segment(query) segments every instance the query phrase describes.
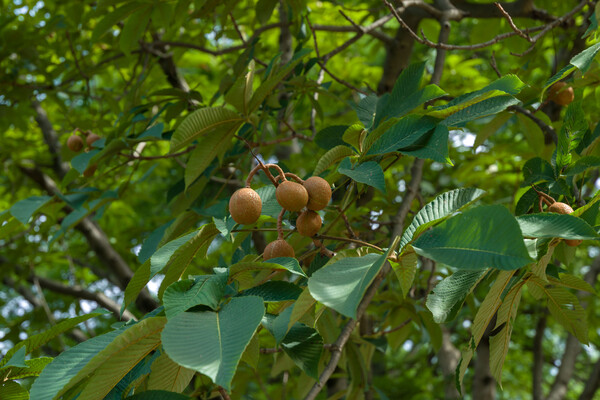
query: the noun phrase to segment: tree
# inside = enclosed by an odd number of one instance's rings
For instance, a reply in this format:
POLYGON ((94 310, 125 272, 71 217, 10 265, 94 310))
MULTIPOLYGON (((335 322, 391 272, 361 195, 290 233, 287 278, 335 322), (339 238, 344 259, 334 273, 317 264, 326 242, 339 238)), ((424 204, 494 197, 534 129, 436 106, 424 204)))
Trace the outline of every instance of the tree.
POLYGON ((600 383, 597 297, 599 206, 597 188, 600 162, 597 87, 599 76, 596 8, 591 3, 523 0, 503 3, 434 0, 394 2, 162 1, 34 2, 18 0, 2 4, 0 108, 1 139, 0 262, 2 266, 2 399, 30 399, 347 398, 476 398, 593 399, 600 383), (331 202, 311 212, 286 211, 276 190, 287 185, 300 192, 310 176, 322 177, 333 189, 331 202), (260 197, 260 217, 248 216, 245 207, 258 207, 242 199, 230 206, 230 197, 241 187, 251 187, 260 197), (273 258, 261 256, 269 243, 279 239, 288 242, 295 253, 273 258), (301 236, 296 228, 307 217, 320 229, 313 237, 301 236), (229 209, 239 207, 245 221, 235 223, 229 209))

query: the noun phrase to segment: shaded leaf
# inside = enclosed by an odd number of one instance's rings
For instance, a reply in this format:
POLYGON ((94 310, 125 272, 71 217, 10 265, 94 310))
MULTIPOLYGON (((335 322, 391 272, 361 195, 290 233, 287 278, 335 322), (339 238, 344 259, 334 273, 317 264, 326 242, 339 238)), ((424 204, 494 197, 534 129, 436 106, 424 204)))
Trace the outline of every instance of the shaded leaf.
POLYGON ((197 277, 195 280, 187 279, 176 282, 170 285, 165 291, 163 295, 163 302, 165 309, 165 314, 169 319, 180 313, 185 311, 197 305, 205 305, 215 310, 224 294, 227 281, 227 273, 217 272, 216 274, 197 277))
POLYGON ((448 318, 456 308, 461 306, 468 294, 471 293, 477 284, 483 277, 488 270, 471 271, 467 270, 459 270, 454 273, 437 284, 432 291, 427 297, 427 308, 432 312, 435 323, 442 323, 448 320, 448 318))
POLYGON ((571 215, 546 212, 548 213, 528 214, 517 217, 517 221, 524 237, 549 238, 558 237, 568 239, 597 240, 599 237, 595 230, 586 222, 582 219, 571 215))
POLYGON ((314 177, 315 176, 319 175, 333 165, 339 162, 349 156, 356 155, 355 151, 351 148, 345 145, 339 145, 334 147, 324 154, 319 160, 313 172, 314 177))
POLYGON ((181 393, 190 383, 196 371, 183 367, 172 361, 166 353, 162 353, 151 365, 151 372, 148 379, 148 390, 164 390, 170 392, 174 392, 181 393))
POLYGON ((380 165, 374 161, 370 161, 362 163, 353 167, 349 158, 345 158, 340 164, 337 170, 340 173, 349 177, 357 182, 366 184, 375 188, 384 193, 386 192, 384 174, 380 165))
POLYGON ((319 333, 314 329, 300 323, 296 323, 289 331, 281 343, 283 350, 296 364, 303 371, 309 376, 318 380, 318 366, 321 356, 323 348, 323 339, 319 333))
POLYGON ((220 107, 214 107, 212 108, 203 108, 195 111, 187 116, 177 128, 171 139, 171 145, 170 152, 172 153, 189 145, 195 140, 203 136, 213 132, 227 132, 234 129, 235 126, 239 127, 243 121, 237 113, 226 108, 220 107))

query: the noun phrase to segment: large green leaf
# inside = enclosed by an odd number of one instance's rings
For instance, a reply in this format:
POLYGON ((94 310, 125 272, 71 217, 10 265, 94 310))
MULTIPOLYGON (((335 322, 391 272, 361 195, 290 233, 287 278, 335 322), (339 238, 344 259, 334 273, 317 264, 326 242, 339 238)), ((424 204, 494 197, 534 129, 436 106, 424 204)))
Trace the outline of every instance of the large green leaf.
POLYGON ((349 158, 345 158, 340 164, 337 171, 349 177, 357 182, 364 183, 377 189, 384 193, 386 192, 384 173, 380 165, 374 161, 370 161, 356 165, 353 167, 349 158))
POLYGON ((161 390, 148 390, 150 391, 145 391, 126 398, 128 400, 190 400, 191 398, 187 396, 182 394, 169 391, 161 390))
POLYGON ((313 173, 315 176, 319 175, 333 165, 339 162, 349 156, 356 155, 355 151, 351 148, 345 145, 339 145, 334 147, 325 153, 318 161, 313 173))
POLYGON ((391 261, 390 262, 395 273, 400 283, 403 297, 406 297, 412 285, 417 270, 418 262, 417 254, 411 248, 409 250, 403 253, 397 262, 391 261))
POLYGON ((92 338, 64 351, 53 360, 51 364, 46 367, 32 385, 30 393, 32 397, 37 400, 53 400, 60 390, 94 357, 101 351, 105 349, 118 335, 122 333, 122 330, 116 330, 111 332, 98 336, 92 338))
POLYGON ((239 294, 243 296, 257 296, 262 298, 266 302, 275 302, 291 300, 296 300, 302 292, 302 289, 294 283, 283 281, 269 281, 259 285, 248 289, 239 294))
POLYGON ((342 138, 344 134, 349 127, 349 125, 332 125, 326 127, 318 132, 315 136, 314 140, 316 144, 320 147, 324 149, 329 150, 334 147, 340 145, 345 146, 345 143, 342 138))
POLYGON ((570 74, 576 69, 580 69, 584 74, 590 66, 596 55, 600 50, 600 43, 596 43, 573 57, 570 61, 570 64, 569 64, 552 77, 545 83, 543 92, 552 85, 557 82, 564 78, 570 74))
POLYGON ((473 120, 498 113, 513 105, 519 104, 519 100, 512 96, 508 95, 502 95, 500 96, 496 96, 483 100, 456 112, 446 118, 442 123, 447 126, 457 126, 473 120))
POLYGON ((316 271, 308 280, 308 287, 313 298, 338 312, 351 318, 356 318, 356 314, 357 308, 366 290, 377 274, 383 265, 386 259, 386 255, 368 254, 362 257, 357 257, 345 258, 324 267, 316 271))
POLYGON ((307 375, 315 379, 318 379, 318 366, 321 356, 323 348, 323 339, 319 333, 314 329, 300 323, 296 323, 289 331, 281 343, 283 350, 307 375))
POLYGON ((23 341, 18 343, 6 353, 4 357, 0 362, 0 367, 6 365, 13 355, 23 347, 26 349, 26 354, 28 354, 47 343, 59 335, 73 328, 79 324, 91 318, 105 314, 102 312, 96 312, 68 319, 60 322, 41 333, 34 335, 23 341))
POLYGON ((449 130, 445 125, 438 124, 435 128, 419 138, 416 142, 409 146, 399 149, 401 153, 424 159, 430 159, 442 163, 453 164, 449 158, 448 145, 449 130))
POLYGON ((517 217, 517 221, 524 237, 549 238, 558 237, 568 239, 597 240, 599 237, 595 230, 583 219, 568 214, 546 213, 540 213, 536 214, 528 214, 517 217))
MULTIPOLYGON (((46 366, 52 362, 54 358, 48 357, 41 357, 23 361, 25 366, 8 366, 10 362, 4 367, 0 371, 0 378, 5 377, 12 380, 35 376, 39 376, 46 366)), ((23 346, 21 349, 25 349, 23 346)))
POLYGON ((182 392, 188 385, 196 372, 196 371, 183 367, 171 360, 167 354, 163 353, 151 364, 151 372, 148 379, 148 390, 165 390, 171 392, 182 392))
POLYGON ((135 11, 146 6, 143 2, 132 1, 124 4, 112 12, 105 15, 96 25, 92 33, 91 40, 92 43, 97 41, 101 37, 110 29, 119 22, 126 18, 135 11))
POLYGON ((437 284, 431 293, 427 296, 427 308, 432 312, 434 321, 438 323, 442 323, 453 318, 457 310, 462 304, 466 297, 474 288, 488 270, 478 270, 474 271, 464 270, 459 270, 454 273, 437 284))
POLYGON ((571 163, 572 158, 572 154, 579 145, 589 128, 585 113, 583 109, 581 100, 569 104, 565 113, 562 126, 558 134, 558 141, 555 154, 553 156, 553 161, 556 166, 556 170, 561 173, 563 169, 571 163))
POLYGON ((137 10, 127 18, 119 36, 119 44, 120 48, 124 53, 128 54, 138 46, 138 42, 142 37, 149 23, 152 12, 152 5, 145 5, 145 6, 137 10))
POLYGON ((252 93, 254 78, 255 65, 254 60, 251 60, 248 66, 248 72, 244 75, 239 76, 233 85, 225 95, 225 100, 232 105, 241 113, 245 115, 248 115, 247 109, 252 93))
POLYGON ((217 312, 182 312, 169 320, 162 334, 163 347, 171 359, 180 365, 200 372, 211 378, 215 384, 222 386, 227 390, 231 388, 231 383, 242 354, 260 323, 265 311, 263 301, 260 297, 247 296, 234 298, 217 312))
POLYGON ((224 294, 228 276, 226 271, 210 275, 197 277, 195 280, 187 279, 176 282, 170 285, 165 291, 163 297, 163 301, 167 318, 171 318, 178 314, 187 310, 197 305, 205 305, 215 310, 224 294))
POLYGON ((486 269, 490 267, 507 270, 513 270, 532 262, 524 243, 518 223, 505 207, 497 205, 475 207, 445 221, 431 230, 424 233, 412 244, 417 253, 441 263, 461 269, 486 269))
POLYGON ((407 244, 421 233, 436 223, 446 218, 468 205, 474 202, 484 195, 485 191, 475 188, 466 188, 462 189, 456 189, 442 194, 426 205, 416 214, 411 223, 406 229, 403 234, 400 243, 400 250, 404 249, 407 244))
POLYGON ((160 336, 167 319, 163 317, 151 317, 141 321, 126 330, 114 339, 109 345, 90 360, 61 390, 58 394, 62 394, 86 377, 91 376, 77 399, 82 400, 102 400, 120 380, 146 356, 160 345, 160 336))
POLYGON ((18 383, 13 381, 5 381, 0 386, 0 399, 5 400, 26 400, 30 399, 29 392, 28 394, 27 390, 18 383))
POLYGON ((524 180, 523 185, 530 185, 536 183, 540 181, 544 181, 553 182, 556 178, 552 165, 545 160, 536 156, 535 158, 530 159, 524 164, 523 169, 523 174, 524 180))
POLYGON ((296 275, 306 277, 306 275, 295 258, 285 257, 280 257, 271 259, 266 262, 253 262, 243 261, 232 265, 229 269, 230 278, 235 278, 235 276, 243 272, 255 270, 286 270, 296 275))
POLYGON ((226 108, 220 107, 214 107, 210 108, 203 108, 195 111, 187 116, 177 128, 171 139, 171 146, 170 151, 174 152, 185 147, 201 137, 216 132, 229 132, 240 126, 243 121, 239 114, 226 108))
POLYGON ((600 157, 596 156, 584 156, 575 162, 570 165, 564 173, 567 175, 574 175, 579 174, 585 171, 590 168, 596 168, 600 166, 600 157))

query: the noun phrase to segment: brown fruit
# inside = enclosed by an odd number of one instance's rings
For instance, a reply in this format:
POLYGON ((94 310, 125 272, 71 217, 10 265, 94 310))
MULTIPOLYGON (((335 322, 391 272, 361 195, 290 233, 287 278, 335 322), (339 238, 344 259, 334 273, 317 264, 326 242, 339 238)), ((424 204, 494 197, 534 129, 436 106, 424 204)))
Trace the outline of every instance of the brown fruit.
POLYGON ((571 103, 574 99, 574 92, 573 88, 569 86, 564 82, 557 82, 550 87, 549 92, 549 99, 558 105, 565 106, 571 103))
MULTIPOLYGON (((556 213, 561 214, 571 214, 574 210, 568 204, 560 202, 556 202, 548 207, 547 211, 556 213)), ((575 247, 582 243, 582 240, 568 239, 563 240, 568 246, 575 247)))
POLYGON ((263 255, 263 259, 266 260, 279 257, 295 257, 295 253, 293 247, 286 242, 286 241, 282 239, 278 239, 268 244, 265 248, 263 255))
POLYGON ((101 138, 100 136, 93 133, 89 133, 86 139, 87 146, 91 147, 93 143, 101 138))
POLYGON ((93 176, 97 169, 97 164, 93 164, 89 166, 84 170, 83 175, 84 177, 88 178, 92 176, 93 176))
POLYGON ((261 214, 262 208, 262 202, 260 197, 257 192, 250 188, 243 188, 236 191, 231 197, 229 203, 229 212, 236 223, 246 225, 254 224, 257 221, 261 214))
POLYGON ((298 183, 290 181, 284 181, 276 188, 276 198, 279 204, 285 209, 289 211, 299 211, 307 205, 308 201, 308 193, 304 186, 298 183))
POLYGON ((322 178, 317 176, 313 176, 304 181, 303 185, 306 189, 308 193, 309 197, 307 208, 310 210, 316 211, 321 210, 325 208, 329 202, 332 196, 331 188, 329 184, 326 180, 322 178))
POLYGON ((73 134, 68 138, 67 143, 67 147, 71 150, 75 152, 78 152, 82 150, 84 146, 83 140, 80 136, 73 134))
POLYGON ((311 237, 317 234, 320 229, 322 225, 322 220, 318 213, 311 210, 307 210, 302 212, 299 216, 296 221, 296 227, 298 231, 302 236, 311 237))

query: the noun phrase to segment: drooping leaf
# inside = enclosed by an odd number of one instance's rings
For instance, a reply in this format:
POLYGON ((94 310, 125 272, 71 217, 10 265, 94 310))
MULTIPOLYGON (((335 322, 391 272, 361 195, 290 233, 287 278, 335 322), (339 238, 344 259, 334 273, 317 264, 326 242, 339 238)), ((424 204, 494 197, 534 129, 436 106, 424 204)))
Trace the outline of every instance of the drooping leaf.
POLYGON ((554 171, 551 165, 545 160, 539 157, 535 157, 527 161, 523 167, 524 185, 529 185, 541 181, 545 181, 552 182, 556 179, 554 171))
POLYGON ((378 138, 370 148, 367 154, 374 155, 397 151, 398 149, 410 146, 422 136, 429 131, 435 128, 435 123, 432 119, 415 115, 409 115, 401 119, 378 138))
POLYGON ((461 306, 467 296, 474 288, 484 275, 486 274, 487 270, 470 271, 468 270, 459 270, 454 273, 437 284, 427 298, 427 308, 432 312, 435 323, 442 323, 448 320, 450 316, 454 316, 452 311, 461 306))
POLYGON ((88 382, 79 396, 78 400, 102 400, 120 380, 147 355, 160 345, 160 336, 167 319, 163 317, 151 317, 141 321, 126 330, 118 336, 103 350, 97 354, 58 393, 61 394, 91 374, 88 382))
POLYGON ((163 345, 166 352, 173 361, 187 368, 196 370, 210 377, 214 383, 230 390, 231 382, 243 352, 254 334, 265 312, 262 298, 248 296, 234 298, 217 312, 182 312, 169 320, 162 334, 163 345))
POLYGON ((30 393, 33 399, 42 400, 49 400, 54 399, 56 394, 94 357, 101 351, 105 349, 118 335, 122 333, 122 330, 116 330, 105 334, 97 336, 68 349, 63 352, 54 359, 51 364, 46 367, 32 385, 30 393))
POLYGON ((519 104, 519 100, 512 96, 506 95, 501 95, 485 99, 458 111, 447 117, 442 123, 447 126, 458 126, 467 122, 490 115, 497 114, 511 106, 519 104))
POLYGON ((498 333, 490 337, 490 369, 492 374, 498 383, 501 384, 501 373, 505 358, 508 352, 511 336, 518 308, 520 302, 522 289, 524 282, 521 282, 513 287, 507 294, 503 300, 503 302, 498 311, 495 329, 501 329, 498 333))
POLYGON ((338 312, 351 318, 356 318, 356 314, 357 308, 366 290, 383 265, 386 259, 385 255, 372 254, 368 254, 362 257, 357 257, 345 258, 332 264, 326 266, 313 273, 308 280, 308 287, 313 298, 338 312))
POLYGON ((587 282, 579 277, 572 275, 564 273, 559 273, 559 279, 552 277, 548 277, 549 282, 555 285, 577 290, 585 291, 589 293, 596 293, 595 289, 587 282))
POLYGON ((315 379, 318 379, 318 366, 321 356, 323 348, 323 339, 319 333, 314 329, 299 323, 295 323, 286 335, 281 344, 284 351, 296 364, 303 371, 309 376, 315 379))
POLYGON ((195 280, 187 279, 176 282, 170 285, 165 291, 163 297, 163 301, 167 318, 171 318, 178 314, 187 310, 197 305, 205 305, 216 310, 220 301, 224 294, 227 281, 227 272, 197 277, 195 280))
POLYGON ((431 230, 424 233, 413 243, 413 247, 418 254, 456 268, 480 270, 491 267, 507 270, 517 269, 532 261, 523 241, 518 224, 513 216, 501 205, 491 205, 472 208, 443 222, 431 230))
POLYGON ((599 237, 595 230, 586 222, 583 219, 566 214, 548 213, 540 213, 536 214, 526 214, 516 218, 524 237, 547 238, 558 237, 568 239, 597 240, 599 237))
POLYGON ((486 193, 483 190, 474 188, 466 188, 462 189, 456 189, 442 194, 426 205, 416 214, 411 223, 405 230, 400 241, 400 250, 404 249, 407 244, 421 233, 436 223, 458 211, 477 200, 486 193))
POLYGON ((570 74, 576 69, 580 69, 584 73, 586 72, 600 49, 600 43, 596 43, 573 57, 568 65, 546 81, 542 95, 550 86, 564 78, 570 74))
POLYGON ((250 60, 248 67, 248 72, 244 75, 240 75, 233 85, 225 95, 225 99, 228 103, 233 105, 240 113, 247 115, 247 109, 252 93, 254 78, 255 65, 254 60, 250 60))
POLYGON ((226 108, 220 107, 213 107, 211 108, 203 108, 195 111, 187 116, 184 120, 177 128, 171 139, 171 145, 170 152, 172 153, 183 148, 203 136, 215 132, 229 132, 240 126, 243 120, 237 113, 226 108))
POLYGON ((362 163, 353 167, 349 158, 345 158, 340 164, 337 171, 349 177, 357 182, 364 183, 377 189, 384 193, 386 192, 384 175, 381 166, 377 163, 373 161, 370 161, 362 163))
POLYGON ((206 169, 219 154, 225 151, 239 126, 233 124, 230 126, 226 126, 225 129, 219 129, 206 135, 200 139, 198 145, 190 155, 185 170, 185 179, 186 189, 190 187, 199 176, 203 174, 206 169))
POLYGON ((151 372, 148 379, 148 390, 164 390, 170 392, 174 392, 181 393, 188 385, 196 372, 193 370, 183 367, 172 361, 166 353, 162 353, 151 365, 151 372))
POLYGON ((596 156, 584 156, 572 164, 566 169, 565 174, 569 176, 576 175, 584 172, 590 168, 596 168, 600 166, 600 157, 596 156))
POLYGON ((403 297, 406 297, 413 283, 417 268, 418 262, 418 258, 416 254, 413 249, 409 249, 405 252, 404 252, 397 262, 390 261, 393 269, 400 283, 401 288, 403 297))
POLYGON ((360 122, 364 125, 366 129, 370 129, 373 123, 375 115, 377 105, 378 101, 378 96, 371 94, 364 97, 357 103, 352 105, 355 111, 360 122))
POLYGON ((314 176, 317 176, 335 164, 350 156, 356 155, 355 151, 351 148, 345 145, 339 145, 334 147, 325 153, 318 161, 313 173, 314 176))
POLYGON ((290 319, 288 323, 288 330, 306 314, 316 304, 316 300, 312 297, 308 288, 309 287, 305 287, 302 292, 292 306, 291 305, 292 310, 290 315, 290 319))

